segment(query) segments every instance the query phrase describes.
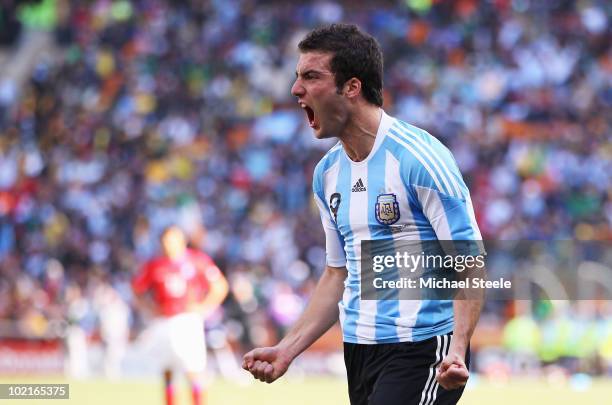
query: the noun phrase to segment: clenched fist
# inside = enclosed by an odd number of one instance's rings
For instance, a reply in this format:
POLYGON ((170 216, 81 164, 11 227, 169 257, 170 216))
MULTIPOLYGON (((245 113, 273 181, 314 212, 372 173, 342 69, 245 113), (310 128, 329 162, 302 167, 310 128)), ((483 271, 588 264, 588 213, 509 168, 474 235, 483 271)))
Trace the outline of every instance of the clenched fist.
POLYGON ((444 359, 437 370, 436 377, 439 384, 446 390, 451 390, 459 388, 465 385, 469 377, 469 372, 462 357, 451 352, 444 359))
POLYGON ((242 367, 251 373, 255 378, 267 383, 271 383, 285 374, 292 360, 285 351, 277 346, 271 347, 257 348, 244 355, 242 367))

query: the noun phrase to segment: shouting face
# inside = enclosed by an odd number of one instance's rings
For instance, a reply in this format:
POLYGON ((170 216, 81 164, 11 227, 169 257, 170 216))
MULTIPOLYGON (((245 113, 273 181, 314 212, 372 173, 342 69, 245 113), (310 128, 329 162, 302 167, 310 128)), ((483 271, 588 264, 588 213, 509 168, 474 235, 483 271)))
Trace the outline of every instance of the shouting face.
POLYGON ((333 54, 325 52, 305 52, 300 55, 296 71, 296 80, 292 87, 291 92, 298 100, 299 105, 304 109, 310 126, 318 139, 340 136, 347 124, 349 116, 349 103, 340 88, 340 92, 336 87, 334 75, 331 71, 330 64, 333 54))

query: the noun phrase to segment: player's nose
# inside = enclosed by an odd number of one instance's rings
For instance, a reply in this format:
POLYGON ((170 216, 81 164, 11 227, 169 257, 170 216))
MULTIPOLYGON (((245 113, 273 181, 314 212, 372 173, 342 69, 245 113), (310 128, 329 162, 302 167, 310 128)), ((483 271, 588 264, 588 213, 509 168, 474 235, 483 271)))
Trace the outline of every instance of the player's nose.
POLYGON ((296 97, 300 97, 304 95, 305 94, 305 90, 303 86, 301 84, 299 80, 300 79, 297 79, 292 86, 291 90, 291 94, 296 97))

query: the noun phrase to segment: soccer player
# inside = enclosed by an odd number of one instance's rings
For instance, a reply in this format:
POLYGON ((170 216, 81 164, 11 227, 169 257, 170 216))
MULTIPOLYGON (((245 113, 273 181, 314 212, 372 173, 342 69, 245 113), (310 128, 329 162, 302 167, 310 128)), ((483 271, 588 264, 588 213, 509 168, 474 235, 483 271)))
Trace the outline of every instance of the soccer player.
POLYGON ((455 404, 461 396, 469 375, 469 342, 481 310, 482 298, 467 300, 403 300, 369 301, 360 299, 361 242, 365 240, 480 240, 481 236, 476 223, 468 190, 449 150, 427 132, 387 115, 382 109, 383 57, 377 41, 354 25, 335 24, 312 30, 299 44, 300 55, 291 92, 305 112, 317 139, 336 137, 339 141, 321 160, 314 170, 313 189, 326 236, 326 268, 301 318, 276 346, 255 349, 244 355, 243 366, 257 379, 270 383, 282 376, 293 360, 334 324, 339 316, 342 329, 351 405, 455 404))
POLYGON ((202 405, 205 401, 201 380, 206 364, 206 351, 203 320, 223 302, 228 292, 228 284, 222 273, 209 257, 205 254, 188 248, 183 232, 177 226, 171 226, 162 233, 161 240, 164 254, 147 262, 139 273, 133 280, 132 286, 142 306, 152 306, 156 317, 149 327, 143 332, 142 339, 144 347, 157 362, 164 374, 166 405, 173 405, 175 394, 173 382, 173 371, 177 369, 185 372, 191 387, 193 405, 202 405), (151 292, 152 301, 146 300, 144 294, 151 292))

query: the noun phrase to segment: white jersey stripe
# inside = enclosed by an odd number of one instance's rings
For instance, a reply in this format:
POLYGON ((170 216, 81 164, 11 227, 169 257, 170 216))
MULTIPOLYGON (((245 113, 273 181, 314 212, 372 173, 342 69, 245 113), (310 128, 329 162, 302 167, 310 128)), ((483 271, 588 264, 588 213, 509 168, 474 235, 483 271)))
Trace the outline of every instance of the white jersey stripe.
MULTIPOLYGON (((437 161, 430 154, 418 141, 411 137, 400 127, 396 124, 392 129, 392 133, 400 137, 415 147, 423 156, 426 159, 431 163, 436 172, 442 180, 446 188, 445 193, 449 195, 454 196, 453 189, 450 184, 448 180, 447 174, 439 167, 437 161)), ((421 142, 423 141, 417 138, 421 142)))
POLYGON ((418 228, 415 222, 409 202, 409 198, 407 190, 402 180, 400 168, 400 163, 392 153, 386 150, 385 173, 385 193, 395 193, 399 205, 399 209, 405 225, 400 232, 393 233, 394 240, 420 240, 421 236, 418 228))
POLYGON ((415 186, 420 203, 423 208, 423 212, 427 217, 429 219, 438 239, 441 240, 453 240, 452 235, 444 207, 437 192, 427 187, 415 186))
MULTIPOLYGON (((351 224, 357 224, 353 229, 353 237, 355 241, 353 248, 356 260, 357 274, 361 274, 361 241, 366 240, 370 240, 370 232, 368 226, 359 226, 359 224, 368 224, 368 193, 364 192, 351 192, 348 198, 350 198, 349 215, 351 224)), ((376 339, 376 325, 377 301, 373 300, 360 300, 360 311, 357 323, 356 335, 358 336, 358 343, 373 343, 376 339)), ((353 165, 351 172, 351 186, 361 179, 367 187, 368 183, 368 165, 353 165)))
MULTIPOLYGON (((395 158, 391 152, 387 151, 385 166, 385 192, 389 192, 393 191, 396 195, 400 212, 408 225, 406 229, 393 234, 394 240, 420 240, 420 234, 418 229, 414 223, 414 219, 410 208, 406 189, 402 181, 400 171, 400 162, 395 158)), ((403 341, 412 341, 412 329, 416 323, 421 305, 421 301, 410 299, 410 290, 401 288, 398 292, 399 295, 398 306, 400 317, 395 320, 397 330, 398 338, 403 341)))
POLYGON ((426 161, 409 145, 397 136, 391 132, 387 135, 391 138, 411 152, 414 157, 418 160, 429 173, 439 190, 446 192, 445 190, 439 182, 437 177, 435 173, 426 161))
POLYGON ((444 173, 450 180, 459 198, 463 196, 460 188, 452 174, 452 172, 445 163, 444 159, 434 150, 432 146, 423 141, 421 137, 416 134, 405 124, 398 120, 395 121, 401 125, 400 129, 403 129, 405 133, 411 134, 417 142, 421 144, 430 151, 433 158, 439 162, 442 167, 444 173))

